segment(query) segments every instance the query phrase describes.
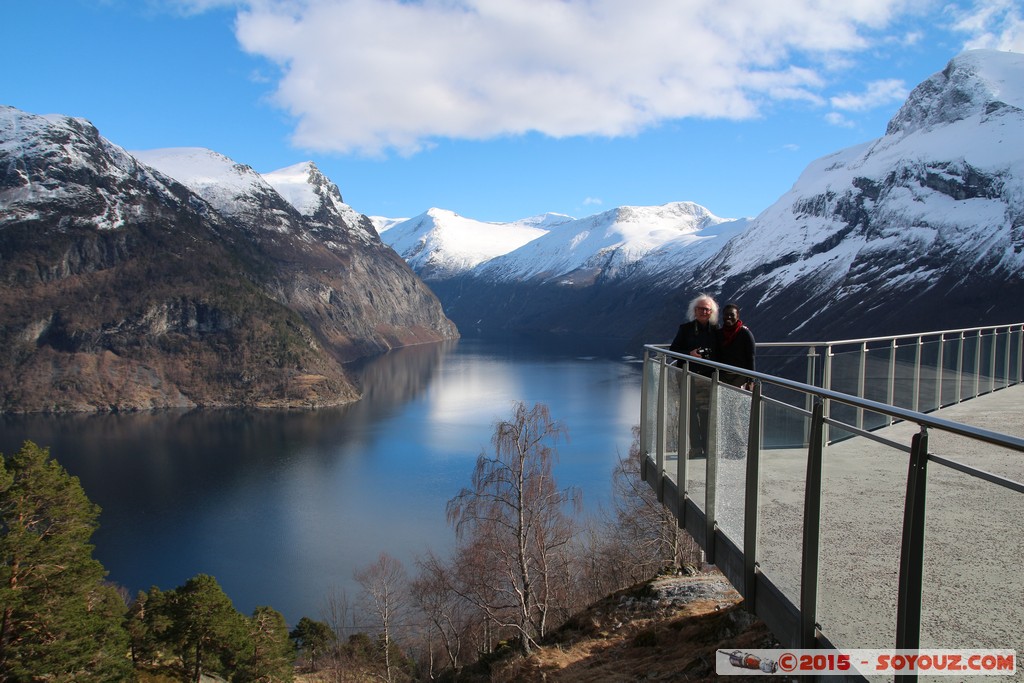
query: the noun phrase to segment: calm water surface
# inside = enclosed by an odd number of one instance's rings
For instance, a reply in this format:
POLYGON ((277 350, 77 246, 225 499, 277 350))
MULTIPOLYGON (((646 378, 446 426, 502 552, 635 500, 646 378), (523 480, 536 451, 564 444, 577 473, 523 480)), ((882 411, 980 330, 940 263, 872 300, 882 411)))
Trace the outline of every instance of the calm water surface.
POLYGON ((469 482, 476 457, 488 448, 495 421, 509 417, 513 401, 543 402, 568 429, 569 439, 558 444, 559 461, 555 473, 561 486, 579 486, 590 513, 609 500, 611 472, 618 457, 629 452, 632 425, 639 423, 640 363, 620 356, 586 354, 588 349, 556 349, 463 338, 458 342, 405 348, 372 361, 361 370, 365 399, 350 406, 310 412, 227 411, 56 417, 0 416, 0 453, 13 454, 26 438, 46 447, 70 473, 79 477, 88 497, 102 507, 95 555, 109 571, 109 579, 135 592, 156 585, 168 591, 199 573, 213 574, 240 611, 249 615, 257 605, 271 605, 293 625, 303 616, 321 619, 330 592, 357 593, 351 574, 384 551, 402 560, 413 574, 415 558, 425 551, 448 552, 455 538, 445 519, 445 503, 469 482))

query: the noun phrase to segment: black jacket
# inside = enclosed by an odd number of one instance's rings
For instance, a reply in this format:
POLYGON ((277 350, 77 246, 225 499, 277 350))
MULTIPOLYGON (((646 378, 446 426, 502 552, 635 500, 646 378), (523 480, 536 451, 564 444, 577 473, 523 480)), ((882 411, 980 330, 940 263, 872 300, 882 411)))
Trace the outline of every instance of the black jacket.
MULTIPOLYGON (((736 334, 729 344, 725 344, 723 329, 716 330, 717 339, 715 361, 751 370, 756 370, 755 363, 755 341, 752 331, 744 325, 736 334)), ((721 380, 737 386, 744 383, 748 378, 736 374, 723 371, 720 375, 721 380)))
MULTIPOLYGON (((716 329, 709 324, 702 325, 694 319, 679 326, 677 333, 670 346, 671 351, 688 354, 695 349, 702 349, 700 356, 714 361, 717 347, 717 340, 716 329)), ((692 364, 691 369, 696 372, 710 376, 712 372, 711 368, 697 364, 692 364)))

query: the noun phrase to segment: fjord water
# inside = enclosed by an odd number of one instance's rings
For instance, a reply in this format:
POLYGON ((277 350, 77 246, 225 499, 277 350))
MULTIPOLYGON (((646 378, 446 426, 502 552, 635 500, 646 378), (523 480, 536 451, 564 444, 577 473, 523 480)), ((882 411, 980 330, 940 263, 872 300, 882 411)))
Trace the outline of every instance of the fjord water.
POLYGON ((446 554, 455 538, 445 519, 445 502, 469 484, 477 455, 489 448, 495 422, 510 417, 513 401, 544 402, 569 433, 557 446, 559 459, 554 472, 560 486, 581 488, 586 512, 593 513, 609 501, 611 473, 618 458, 629 453, 632 426, 639 422, 640 364, 633 359, 588 348, 466 339, 401 349, 369 361, 359 369, 365 397, 353 405, 313 411, 203 411, 61 416, 7 416, 0 419, 0 453, 13 454, 27 438, 50 449, 51 455, 80 480, 88 497, 102 508, 94 555, 109 572, 108 579, 134 593, 154 585, 169 591, 199 573, 213 575, 240 611, 249 615, 257 605, 270 605, 294 625, 302 615, 321 620, 331 594, 354 597, 358 590, 351 574, 385 552, 401 560, 412 574, 416 558, 429 549, 446 554))

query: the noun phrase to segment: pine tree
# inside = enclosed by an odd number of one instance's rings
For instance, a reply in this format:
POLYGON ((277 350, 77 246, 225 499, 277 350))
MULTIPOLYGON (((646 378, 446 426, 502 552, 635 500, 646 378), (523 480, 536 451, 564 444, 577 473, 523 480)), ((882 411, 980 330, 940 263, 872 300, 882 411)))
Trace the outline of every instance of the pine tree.
POLYGON ((289 635, 284 616, 270 607, 261 606, 256 608, 248 624, 248 636, 249 650, 244 656, 238 672, 233 680, 239 683, 290 683, 294 678, 295 647, 289 635))
POLYGON ((318 667, 318 658, 330 652, 337 642, 336 635, 329 625, 323 622, 313 620, 308 617, 303 616, 289 635, 298 650, 304 653, 311 671, 316 671, 318 667))
POLYGON ((57 462, 50 459, 48 450, 27 441, 18 453, 6 459, 0 457, 0 680, 99 681, 130 679, 127 635, 121 625, 126 606, 114 589, 102 583, 106 571, 92 556, 91 537, 97 527, 99 508, 87 498, 77 478, 69 475, 57 462))
POLYGON ((189 680, 199 683, 204 671, 227 673, 235 669, 246 648, 245 618, 237 611, 214 577, 202 574, 190 579, 181 587, 167 593, 165 606, 171 624, 163 637, 170 643, 179 655, 183 670, 189 680))

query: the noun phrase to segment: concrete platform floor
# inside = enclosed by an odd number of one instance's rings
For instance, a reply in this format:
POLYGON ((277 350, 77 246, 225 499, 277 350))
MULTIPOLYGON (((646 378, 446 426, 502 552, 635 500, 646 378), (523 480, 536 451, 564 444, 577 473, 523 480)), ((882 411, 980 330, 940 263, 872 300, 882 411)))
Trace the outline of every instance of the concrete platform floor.
MULTIPOLYGON (((929 648, 1010 648, 1018 652, 1018 680, 1024 680, 1024 495, 932 462, 928 469, 925 563, 921 644, 929 648)), ((894 648, 897 592, 909 445, 919 426, 902 422, 874 433, 906 448, 902 449, 859 436, 828 446, 824 451, 822 499, 818 618, 823 634, 841 648, 894 648)), ((796 605, 799 599, 803 504, 807 452, 803 449, 763 450, 759 511, 758 556, 761 571, 786 593, 796 605)), ((1024 385, 1004 389, 931 413, 942 418, 1024 439, 1024 385)), ((929 452, 1024 483, 1024 454, 930 428, 929 452)), ((742 548, 745 458, 719 460, 716 519, 722 530, 742 548)), ((689 463, 688 495, 699 503, 704 502, 704 459, 689 463)))

